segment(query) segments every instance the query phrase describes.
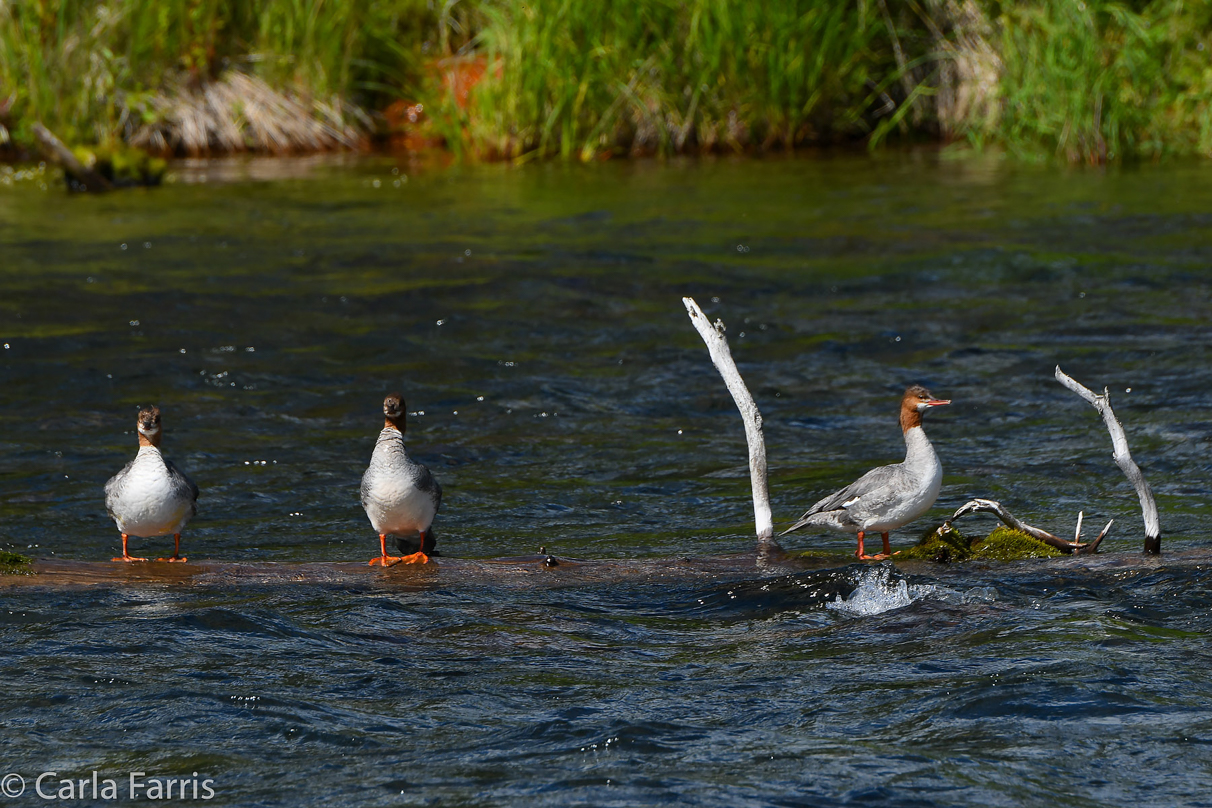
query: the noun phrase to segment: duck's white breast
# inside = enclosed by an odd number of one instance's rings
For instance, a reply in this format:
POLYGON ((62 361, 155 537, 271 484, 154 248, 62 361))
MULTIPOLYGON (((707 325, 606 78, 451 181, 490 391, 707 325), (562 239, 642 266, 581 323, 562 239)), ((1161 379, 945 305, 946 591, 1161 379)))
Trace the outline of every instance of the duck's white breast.
POLYGON ((139 537, 149 537, 181 532, 192 514, 192 501, 179 495, 158 450, 153 447, 142 447, 120 481, 115 485, 107 504, 120 532, 139 537))

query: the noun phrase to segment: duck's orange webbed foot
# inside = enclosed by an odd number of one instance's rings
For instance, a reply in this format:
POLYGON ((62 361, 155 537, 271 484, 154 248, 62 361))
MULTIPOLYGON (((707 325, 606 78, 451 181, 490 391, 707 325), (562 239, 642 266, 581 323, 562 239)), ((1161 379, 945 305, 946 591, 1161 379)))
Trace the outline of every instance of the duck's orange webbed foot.
POLYGON ((386 551, 386 534, 379 534, 381 552, 380 557, 369 560, 369 566, 376 566, 389 567, 399 563, 404 559, 400 557, 389 556, 386 551))
POLYGON ((900 551, 893 552, 890 547, 888 533, 881 533, 883 541, 884 551, 873 556, 865 553, 864 546, 865 531, 860 531, 857 535, 858 546, 855 555, 857 559, 865 561, 878 561, 885 560, 899 553, 900 551))
POLYGON ((156 560, 159 562, 176 562, 183 563, 187 562, 187 558, 180 556, 180 542, 181 534, 177 532, 174 536, 175 544, 174 553, 171 557, 159 558, 156 560))
POLYGON ((130 556, 128 552, 128 540, 129 534, 121 533, 122 547, 122 556, 112 558, 112 562, 146 562, 148 558, 130 556))
POLYGON ((410 564, 424 564, 429 562, 430 558, 428 555, 423 552, 417 552, 399 559, 401 563, 410 564))

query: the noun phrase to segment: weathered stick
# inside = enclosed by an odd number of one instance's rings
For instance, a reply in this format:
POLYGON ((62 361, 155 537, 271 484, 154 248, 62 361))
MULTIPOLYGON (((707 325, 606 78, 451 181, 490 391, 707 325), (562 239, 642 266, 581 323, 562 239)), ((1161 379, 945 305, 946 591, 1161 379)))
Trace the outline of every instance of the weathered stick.
POLYGON ((1051 546, 1069 553, 1080 554, 1089 554, 1097 552, 1098 546, 1108 533, 1113 521, 1111 520, 1095 540, 1084 544, 1080 542, 1080 518, 1077 539, 1072 542, 1060 538, 1044 530, 1022 522, 1015 517, 998 502, 985 499, 974 499, 960 507, 947 522, 952 522, 968 514, 978 512, 989 512, 995 515, 1010 528, 1027 534, 1051 546))
POLYGON ((713 326, 693 298, 684 297, 683 302, 694 326, 706 344, 713 363, 721 375, 743 418, 748 446, 756 535, 760 542, 773 544, 773 522, 768 490, 766 452, 762 430, 762 417, 736 366, 724 335, 725 325, 718 319, 713 326))
POLYGON ((32 131, 50 160, 61 165, 68 174, 75 179, 90 192, 95 192, 112 190, 113 186, 107 179, 94 170, 83 165, 67 147, 52 133, 38 122, 32 126, 32 131))
POLYGON ((1144 551, 1149 554, 1160 554, 1160 528, 1158 512, 1151 489, 1139 468, 1132 458, 1128 448, 1125 431, 1112 410, 1107 389, 1099 396, 1066 374, 1057 365, 1054 376, 1063 385, 1095 407, 1104 421, 1112 439, 1114 460, 1134 487, 1138 495, 1143 515, 1145 530, 1144 551))

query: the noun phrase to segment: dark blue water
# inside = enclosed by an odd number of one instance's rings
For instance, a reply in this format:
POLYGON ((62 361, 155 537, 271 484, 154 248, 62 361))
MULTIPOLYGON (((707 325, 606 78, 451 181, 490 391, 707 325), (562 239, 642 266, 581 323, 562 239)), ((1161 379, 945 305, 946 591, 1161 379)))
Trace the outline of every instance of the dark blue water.
MULTIPOLYGON (((1212 435, 1209 356, 1212 169, 1197 163, 1094 173, 902 154, 873 158, 423 170, 381 161, 184 166, 175 185, 102 197, 72 197, 26 180, 0 191, 0 546, 44 558, 43 572, 0 589, 0 763, 30 781, 43 771, 126 782, 127 772, 213 780, 214 804, 1142 805, 1212 804, 1208 497, 1212 435), (947 474, 932 515, 892 536, 900 548, 973 495, 998 499, 1022 518, 1066 536, 1081 509, 1091 524, 1117 519, 1101 558, 999 565, 867 567, 849 563, 852 536, 796 534, 787 549, 827 551, 806 564, 756 565, 741 422, 679 300, 686 293, 727 322, 734 354, 765 416, 776 524, 787 524, 817 497, 903 452, 895 415, 901 389, 918 381, 956 404, 926 424, 947 474), (100 487, 134 452, 133 413, 147 401, 164 410, 165 450, 202 488, 199 515, 184 537, 195 572, 105 573, 118 542, 100 487), (442 557, 424 569, 363 570, 378 544, 357 502, 357 483, 380 425, 379 403, 390 388, 408 397, 410 450, 432 468, 447 493, 436 525, 442 557), (1096 389, 1106 385, 1161 507, 1164 558, 1142 563, 1140 513, 1095 412, 1051 379, 1055 364, 1096 389), (543 568, 539 546, 565 561, 543 568)), ((147 556, 169 550, 162 538, 133 545, 147 556)))

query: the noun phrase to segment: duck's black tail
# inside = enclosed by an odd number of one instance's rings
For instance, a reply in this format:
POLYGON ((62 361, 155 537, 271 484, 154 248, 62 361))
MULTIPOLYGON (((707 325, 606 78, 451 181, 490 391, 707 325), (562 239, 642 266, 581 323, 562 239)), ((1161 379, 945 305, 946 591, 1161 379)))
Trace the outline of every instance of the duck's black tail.
POLYGON ((436 535, 431 527, 419 537, 411 537, 395 536, 397 548, 402 555, 409 555, 419 551, 429 555, 435 555, 436 535))

